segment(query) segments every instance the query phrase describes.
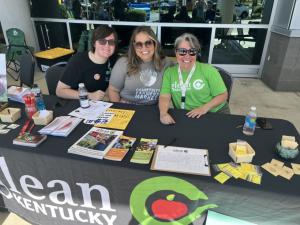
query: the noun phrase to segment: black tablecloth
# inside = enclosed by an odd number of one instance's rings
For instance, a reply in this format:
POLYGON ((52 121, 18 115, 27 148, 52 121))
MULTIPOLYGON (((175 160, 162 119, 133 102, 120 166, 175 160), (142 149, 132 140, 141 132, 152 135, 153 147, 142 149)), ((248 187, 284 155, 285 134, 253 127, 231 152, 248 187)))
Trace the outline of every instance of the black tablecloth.
MULTIPOLYGON (((289 181, 281 177, 275 177, 264 171, 261 186, 238 179, 238 180, 232 178, 223 186, 210 177, 150 171, 150 165, 133 164, 129 162, 134 151, 130 151, 122 162, 116 162, 105 160, 100 160, 68 154, 67 149, 92 127, 81 123, 67 138, 48 136, 47 140, 36 148, 25 147, 12 145, 12 141, 17 135, 21 128, 10 131, 7 135, 0 135, 0 153, 2 160, 0 179, 5 186, 1 190, 5 195, 4 199, 5 207, 34 223, 45 224, 82 224, 87 222, 80 221, 80 216, 73 220, 61 219, 61 210, 71 209, 89 218, 88 222, 92 223, 88 212, 83 213, 75 209, 78 205, 82 206, 83 193, 80 185, 86 184, 93 185, 104 185, 109 191, 111 206, 115 210, 111 217, 117 216, 112 224, 137 224, 136 220, 131 218, 131 213, 128 207, 132 190, 142 181, 156 177, 173 177, 187 181, 203 191, 208 197, 208 201, 218 205, 217 211, 243 219, 260 224, 296 224, 300 220, 300 216, 297 212, 300 208, 300 176, 295 176, 289 181), (46 214, 37 211, 33 201, 54 206, 51 196, 54 190, 62 190, 63 183, 59 185, 52 180, 66 181, 70 188, 72 201, 59 197, 64 204, 57 204, 57 213, 55 217, 48 206, 46 214), (23 190, 21 183, 22 178, 24 183, 35 186, 29 190, 35 193, 33 197, 23 190), (6 164, 17 190, 14 190, 4 174, 6 164), (28 198, 33 206, 29 207, 17 201, 18 197, 23 199, 28 198), (36 178, 41 184, 35 183, 32 177, 36 178), (17 192, 17 197, 8 195, 17 192), (34 198, 38 196, 44 196, 43 199, 34 198)), ((228 144, 239 139, 245 140, 257 151, 252 164, 261 165, 275 158, 280 160, 275 152, 275 147, 283 135, 295 136, 299 144, 300 142, 299 134, 293 125, 288 121, 276 119, 269 119, 275 129, 271 130, 256 129, 254 136, 247 136, 242 133, 243 116, 215 114, 208 114, 198 119, 189 118, 185 116, 186 110, 169 110, 176 121, 176 125, 164 126, 159 121, 159 109, 155 106, 142 106, 122 104, 114 104, 112 108, 131 109, 137 110, 123 134, 139 138, 157 138, 159 144, 168 144, 175 136, 177 139, 174 145, 195 148, 208 149, 211 164, 228 162, 232 161, 228 154, 228 144)), ((79 106, 78 101, 68 101, 62 108, 54 97, 46 97, 47 109, 54 109, 54 116, 66 115, 79 106)), ((102 194, 100 200, 98 194, 92 193, 92 205, 105 205, 102 194)), ((38 131, 42 126, 35 126, 34 132, 38 131)), ((11 104, 22 108, 22 104, 12 103, 11 104)), ((299 157, 291 162, 300 163, 299 157)), ((24 114, 19 124, 24 124, 24 114)), ((290 167, 290 162, 285 161, 286 165, 290 167)), ((104 215, 102 222, 106 224, 104 215)))

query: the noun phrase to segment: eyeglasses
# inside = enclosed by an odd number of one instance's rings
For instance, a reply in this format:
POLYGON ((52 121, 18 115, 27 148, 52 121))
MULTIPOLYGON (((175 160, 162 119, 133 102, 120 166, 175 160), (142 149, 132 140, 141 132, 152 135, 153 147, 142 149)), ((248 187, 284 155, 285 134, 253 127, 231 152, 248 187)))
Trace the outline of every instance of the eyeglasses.
POLYGON ((198 50, 194 48, 189 49, 181 48, 177 48, 176 51, 180 56, 186 56, 184 55, 189 54, 191 56, 195 56, 198 52, 198 50))
POLYGON ((148 40, 144 42, 134 42, 134 44, 135 48, 140 49, 142 49, 144 45, 146 48, 152 47, 154 45, 154 41, 152 40, 148 40))
POLYGON ((116 41, 113 39, 105 40, 107 39, 100 39, 96 40, 98 41, 100 45, 107 45, 108 44, 110 46, 115 46, 116 45, 116 41))

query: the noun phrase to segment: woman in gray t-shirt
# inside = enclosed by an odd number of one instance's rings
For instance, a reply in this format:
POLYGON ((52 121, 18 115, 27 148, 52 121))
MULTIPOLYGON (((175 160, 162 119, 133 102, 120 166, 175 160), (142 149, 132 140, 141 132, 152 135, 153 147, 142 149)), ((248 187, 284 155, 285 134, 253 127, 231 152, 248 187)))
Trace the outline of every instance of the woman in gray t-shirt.
POLYGON ((115 102, 122 102, 136 104, 144 104, 146 105, 157 104, 162 82, 162 77, 165 67, 170 64, 162 54, 160 43, 158 41, 156 36, 150 27, 142 26, 136 28, 133 32, 130 42, 127 56, 120 58, 116 63, 111 72, 111 76, 109 84, 108 93, 110 101, 115 102))

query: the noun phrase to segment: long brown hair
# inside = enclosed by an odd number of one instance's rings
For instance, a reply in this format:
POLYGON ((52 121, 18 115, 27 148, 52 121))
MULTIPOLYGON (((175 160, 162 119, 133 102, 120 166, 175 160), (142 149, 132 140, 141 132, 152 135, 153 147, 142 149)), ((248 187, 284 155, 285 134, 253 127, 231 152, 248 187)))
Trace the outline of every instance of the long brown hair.
POLYGON ((127 54, 128 60, 128 72, 127 70, 128 75, 132 75, 137 73, 140 69, 140 65, 143 61, 137 56, 136 51, 134 46, 135 38, 139 33, 144 33, 148 35, 154 42, 155 49, 154 52, 153 59, 155 70, 160 71, 163 69, 163 59, 165 58, 162 52, 160 43, 159 42, 155 34, 151 28, 152 27, 142 26, 138 26, 140 27, 136 27, 132 34, 129 45, 129 49, 127 54))

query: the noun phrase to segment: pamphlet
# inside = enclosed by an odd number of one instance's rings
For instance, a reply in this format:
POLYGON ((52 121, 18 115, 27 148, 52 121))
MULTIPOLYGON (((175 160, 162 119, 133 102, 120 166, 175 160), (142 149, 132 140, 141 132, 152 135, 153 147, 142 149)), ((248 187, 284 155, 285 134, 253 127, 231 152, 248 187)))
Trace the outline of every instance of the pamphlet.
POLYGON ((56 136, 60 136, 67 137, 75 128, 82 120, 82 119, 77 118, 69 116, 59 116, 61 117, 56 117, 52 122, 40 130, 39 131, 40 134, 44 134, 56 136))
POLYGON ((117 141, 112 148, 108 151, 104 157, 105 159, 117 161, 122 161, 125 156, 129 150, 133 145, 136 140, 136 138, 132 137, 128 137, 124 135, 122 135, 117 141))
POLYGON ((82 108, 80 107, 76 109, 69 113, 70 116, 72 116, 83 119, 88 120, 95 120, 113 104, 111 103, 100 101, 94 101, 90 100, 89 102, 90 106, 87 108, 82 108))
POLYGON ((110 130, 106 129, 98 128, 93 127, 82 137, 74 144, 68 149, 68 153, 71 153, 80 155, 93 158, 102 159, 104 156, 111 148, 116 142, 121 135, 122 135, 123 131, 110 130))
POLYGON ((97 127, 110 128, 123 130, 125 129, 132 118, 135 112, 134 110, 130 110, 118 109, 108 108, 110 109, 107 109, 105 113, 104 113, 95 121, 95 125, 93 125, 97 127))
POLYGON ((152 162, 151 169, 156 170, 181 173, 185 173, 192 174, 209 176, 211 175, 210 170, 208 155, 208 151, 205 149, 199 149, 182 147, 172 146, 168 146, 166 147, 162 145, 158 145, 152 162))
POLYGON ((159 139, 151 139, 141 138, 140 142, 135 151, 130 161, 130 162, 142 164, 148 164, 150 161, 155 150, 158 140, 159 139))
POLYGON ((25 134, 20 134, 18 137, 13 140, 13 144, 18 145, 33 147, 37 147, 40 144, 45 140, 46 140, 47 136, 45 135, 35 134, 23 133, 25 134))

